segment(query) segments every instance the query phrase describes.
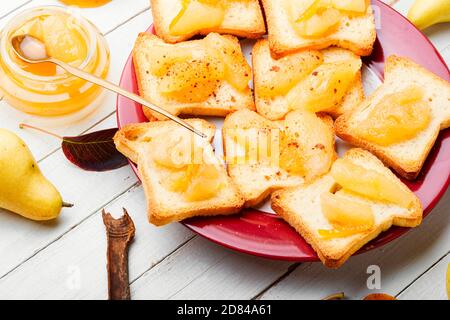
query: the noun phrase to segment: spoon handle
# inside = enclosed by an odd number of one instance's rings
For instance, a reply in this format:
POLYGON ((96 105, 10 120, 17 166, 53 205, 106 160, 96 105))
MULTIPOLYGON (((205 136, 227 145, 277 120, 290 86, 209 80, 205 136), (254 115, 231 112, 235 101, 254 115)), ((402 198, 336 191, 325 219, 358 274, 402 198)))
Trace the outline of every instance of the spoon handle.
POLYGON ((70 73, 89 82, 96 84, 104 88, 114 92, 138 103, 174 121, 189 130, 203 138, 207 136, 189 124, 185 121, 161 108, 150 103, 146 100, 141 97, 122 88, 110 82, 83 71, 77 68, 65 63, 58 60, 53 60, 49 60, 58 65, 70 73))

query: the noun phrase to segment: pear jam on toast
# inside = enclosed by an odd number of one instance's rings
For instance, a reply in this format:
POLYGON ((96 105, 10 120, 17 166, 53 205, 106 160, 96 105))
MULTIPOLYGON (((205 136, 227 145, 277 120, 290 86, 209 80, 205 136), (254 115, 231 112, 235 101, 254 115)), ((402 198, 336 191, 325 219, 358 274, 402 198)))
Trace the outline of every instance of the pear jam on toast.
MULTIPOLYGON (((146 99, 175 115, 183 114, 196 115, 224 116, 233 111, 244 108, 254 109, 252 93, 249 87, 249 82, 252 77, 252 71, 243 54, 238 39, 232 36, 222 36, 216 33, 211 33, 203 39, 188 41, 176 44, 167 44, 155 35, 141 33, 137 39, 133 54, 140 93, 146 99)), ((164 120, 164 117, 154 112, 144 109, 144 113, 150 119, 164 120)))
POLYGON ((273 191, 284 188, 296 186, 307 183, 328 172, 336 156, 334 145, 335 141, 332 118, 328 116, 305 112, 300 110, 289 113, 283 121, 270 121, 255 112, 248 110, 240 110, 226 117, 222 131, 224 147, 228 168, 228 172, 245 197, 247 207, 258 205, 268 197, 273 191))
POLYGON ((322 37, 328 34, 335 32, 344 16, 361 16, 366 14, 370 4, 370 0, 311 0, 309 1, 286 1, 286 5, 290 14, 291 22, 293 27, 298 34, 303 37, 309 37, 313 38, 322 37))
POLYGON ((392 226, 413 227, 420 225, 422 218, 422 207, 420 201, 408 187, 387 168, 383 164, 380 160, 369 152, 362 149, 350 149, 343 158, 335 161, 330 172, 310 183, 293 188, 277 191, 272 194, 272 208, 300 233, 313 248, 326 266, 332 268, 338 268, 353 254, 367 243, 392 226))
POLYGON ((271 55, 268 40, 259 40, 253 49, 252 57, 253 61, 256 108, 260 114, 271 120, 283 119, 289 111, 301 109, 310 112, 325 112, 335 117, 350 110, 364 99, 364 94, 361 76, 362 59, 350 51, 338 48, 333 48, 322 50, 308 50, 287 55, 279 59, 274 59, 271 55))
POLYGON ((222 215, 238 213, 243 206, 244 200, 237 187, 227 173, 223 161, 216 157, 211 143, 216 129, 214 125, 202 119, 187 119, 186 121, 206 135, 206 139, 200 138, 172 121, 157 121, 128 125, 119 130, 114 138, 117 149, 125 155, 137 163, 148 204, 148 216, 151 223, 159 226, 197 216, 203 216, 222 215))
POLYGON ((267 21, 270 46, 274 57, 281 57, 287 54, 310 49, 323 49, 334 46, 350 50, 359 56, 367 56, 371 54, 376 37, 375 20, 369 0, 262 0, 267 21))
POLYGON ((403 177, 412 180, 418 176, 428 156, 438 137, 440 131, 450 127, 450 83, 407 58, 396 56, 391 56, 386 59, 384 77, 384 82, 370 97, 356 105, 351 112, 344 113, 335 121, 335 128, 338 136, 351 144, 368 150, 403 177))

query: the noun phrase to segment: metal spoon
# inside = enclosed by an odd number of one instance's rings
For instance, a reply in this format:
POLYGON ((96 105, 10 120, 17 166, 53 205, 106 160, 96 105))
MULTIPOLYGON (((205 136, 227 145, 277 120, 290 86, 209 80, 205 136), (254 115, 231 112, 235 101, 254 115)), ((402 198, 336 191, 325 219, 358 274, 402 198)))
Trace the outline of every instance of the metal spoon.
POLYGON ((33 64, 48 62, 55 64, 66 70, 68 72, 87 81, 98 85, 132 100, 176 122, 182 126, 203 138, 207 136, 183 120, 173 115, 161 108, 150 103, 141 97, 135 94, 129 92, 112 83, 90 74, 68 64, 57 59, 50 57, 43 42, 29 35, 14 36, 11 41, 14 52, 19 58, 28 63, 33 64))

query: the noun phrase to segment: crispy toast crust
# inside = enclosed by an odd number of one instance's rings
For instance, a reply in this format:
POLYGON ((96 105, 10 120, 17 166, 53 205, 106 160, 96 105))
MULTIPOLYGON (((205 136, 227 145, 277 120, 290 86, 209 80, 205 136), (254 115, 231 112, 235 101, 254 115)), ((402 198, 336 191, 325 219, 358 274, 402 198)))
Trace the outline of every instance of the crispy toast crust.
MULTIPOLYGON (((163 6, 169 3, 178 1, 180 0, 151 0, 151 7, 154 20, 154 26, 157 35, 169 43, 178 43, 189 39, 196 35, 206 35, 212 32, 215 32, 221 34, 227 34, 245 38, 255 39, 259 38, 266 33, 266 30, 264 18, 261 7, 258 0, 251 0, 247 7, 247 11, 242 11, 241 14, 246 14, 248 17, 251 13, 254 17, 254 21, 246 21, 244 25, 235 17, 233 12, 226 14, 225 19, 221 26, 216 28, 199 30, 185 35, 175 36, 170 34, 168 27, 171 23, 165 20, 165 16, 162 12, 163 10, 163 6)), ((239 10, 240 8, 235 9, 239 10)))

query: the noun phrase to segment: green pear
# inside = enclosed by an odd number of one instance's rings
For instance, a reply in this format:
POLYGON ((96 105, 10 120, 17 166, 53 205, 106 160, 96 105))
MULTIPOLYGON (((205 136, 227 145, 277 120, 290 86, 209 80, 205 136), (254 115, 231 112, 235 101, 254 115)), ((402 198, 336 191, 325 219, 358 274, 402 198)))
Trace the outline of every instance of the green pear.
POLYGON ((416 1, 411 8, 408 14, 408 19, 416 25, 420 29, 424 29, 432 25, 443 22, 450 22, 450 0, 416 0, 416 1))
POLYGON ((29 219, 40 221, 51 220, 57 218, 63 206, 63 202, 60 194, 56 188, 43 176, 33 156, 24 141, 12 132, 4 129, 0 129, 0 208, 6 209, 29 219))

